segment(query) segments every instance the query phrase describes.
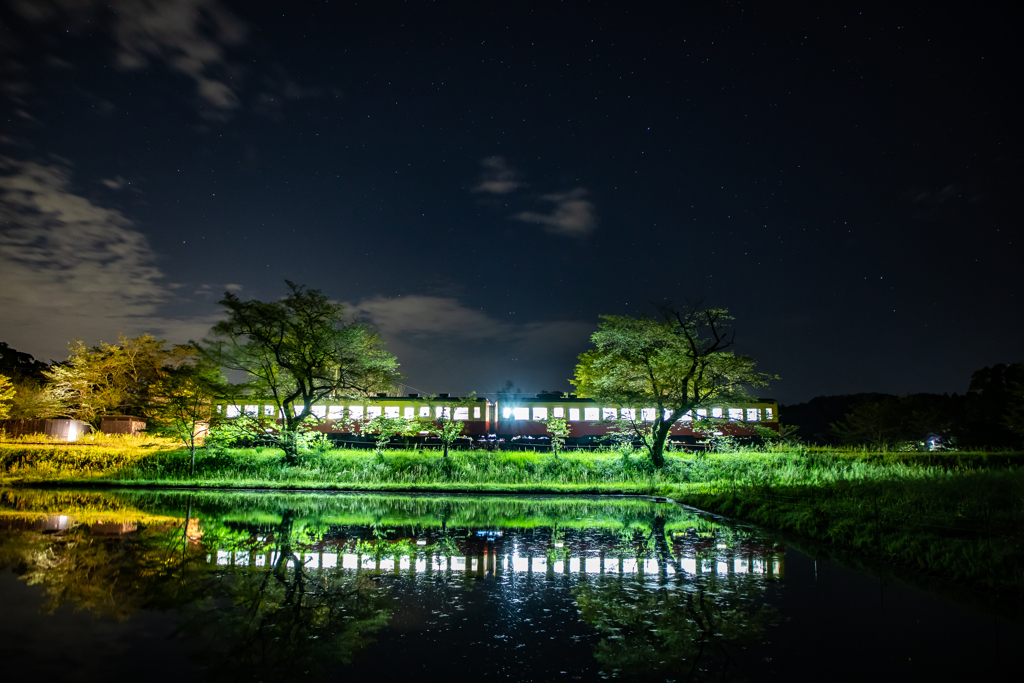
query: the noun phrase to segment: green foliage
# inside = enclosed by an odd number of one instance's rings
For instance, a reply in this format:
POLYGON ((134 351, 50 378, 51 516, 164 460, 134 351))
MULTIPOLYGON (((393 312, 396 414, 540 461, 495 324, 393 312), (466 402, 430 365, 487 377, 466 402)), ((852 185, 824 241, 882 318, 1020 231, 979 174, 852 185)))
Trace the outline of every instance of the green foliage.
POLYGON ((571 427, 565 418, 558 418, 553 417, 543 420, 546 426, 547 432, 551 438, 552 450, 556 455, 562 448, 566 439, 571 432, 571 427))
POLYGON ((287 281, 290 294, 274 302, 243 301, 228 291, 220 302, 226 309, 227 319, 214 326, 203 347, 205 356, 216 366, 246 373, 251 380, 245 389, 274 403, 285 424, 268 432, 263 420, 250 421, 251 437, 276 442, 285 452, 290 464, 298 464, 296 433, 300 425, 311 417, 313 403, 332 397, 361 394, 390 387, 398 379, 396 358, 385 351, 379 335, 368 326, 344 321, 344 305, 331 302, 320 290, 311 290, 287 281))
POLYGON ((87 348, 82 341, 76 340, 70 347, 71 354, 65 363, 55 365, 43 372, 53 392, 53 398, 61 405, 61 414, 87 422, 98 428, 102 416, 110 414, 130 414, 145 417, 150 416, 154 409, 153 387, 166 376, 167 370, 187 362, 195 353, 194 349, 179 344, 165 349, 166 342, 147 334, 133 338, 119 337, 118 343, 113 345, 102 342, 97 346, 87 348))
POLYGON ((689 411, 715 403, 749 400, 743 390, 744 386, 763 386, 773 377, 754 371, 755 362, 751 357, 737 355, 729 349, 734 341, 724 332, 731 318, 724 309, 691 309, 685 312, 664 307, 661 320, 649 317, 605 316, 591 339, 596 348, 581 355, 573 382, 579 394, 636 410, 654 407, 656 412, 648 434, 638 434, 656 466, 663 465, 665 443, 673 424, 689 411))
POLYGON ((373 418, 363 423, 362 431, 376 434, 375 441, 376 447, 375 452, 382 455, 390 440, 396 436, 404 436, 417 433, 419 429, 418 423, 413 420, 402 417, 387 417, 382 415, 373 418))
POLYGON ((12 384, 10 378, 4 375, 0 375, 0 419, 6 419, 10 411, 10 401, 14 398, 16 391, 12 384))

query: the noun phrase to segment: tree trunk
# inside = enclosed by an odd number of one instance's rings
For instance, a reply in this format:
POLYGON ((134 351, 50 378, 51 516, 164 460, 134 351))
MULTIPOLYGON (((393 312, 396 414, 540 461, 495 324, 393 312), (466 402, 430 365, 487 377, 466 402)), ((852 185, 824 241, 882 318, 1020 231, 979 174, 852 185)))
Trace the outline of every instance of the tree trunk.
POLYGON ((671 429, 671 424, 663 420, 657 420, 652 436, 652 443, 650 451, 652 461, 655 466, 659 468, 663 467, 665 463, 664 454, 665 443, 671 429))
POLYGON ((447 442, 443 442, 443 457, 447 458, 448 456, 449 445, 447 442))

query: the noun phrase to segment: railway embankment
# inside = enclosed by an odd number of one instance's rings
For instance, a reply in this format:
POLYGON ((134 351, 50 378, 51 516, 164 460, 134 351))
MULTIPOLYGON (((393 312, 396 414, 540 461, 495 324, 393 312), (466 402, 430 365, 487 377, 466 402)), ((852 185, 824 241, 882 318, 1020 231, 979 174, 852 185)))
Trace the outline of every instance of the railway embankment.
POLYGON ((791 447, 711 453, 670 452, 664 468, 654 468, 642 451, 625 449, 590 452, 455 451, 446 459, 434 450, 394 450, 379 454, 365 450, 330 449, 308 453, 299 466, 285 467, 281 452, 274 449, 206 449, 198 451, 193 473, 190 454, 167 441, 146 438, 113 440, 87 445, 0 443, 0 483, 9 486, 88 486, 376 491, 655 495, 722 515, 741 519, 911 569, 989 590, 1024 594, 1024 453, 895 453, 791 447))

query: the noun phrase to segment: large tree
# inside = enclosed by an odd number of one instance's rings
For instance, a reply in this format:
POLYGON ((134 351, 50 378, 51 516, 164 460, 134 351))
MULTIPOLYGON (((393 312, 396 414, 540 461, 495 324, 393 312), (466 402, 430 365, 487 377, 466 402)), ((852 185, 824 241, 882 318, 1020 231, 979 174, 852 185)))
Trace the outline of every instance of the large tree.
POLYGON ((98 346, 88 347, 79 339, 70 346, 71 355, 66 362, 57 364, 41 373, 47 378, 55 400, 59 402, 61 414, 88 422, 97 427, 103 415, 126 414, 149 417, 155 406, 153 388, 165 375, 167 370, 187 361, 196 352, 185 345, 175 345, 166 349, 166 342, 147 334, 132 338, 120 336, 117 345, 101 342, 98 346))
POLYGON ((311 417, 313 404, 326 399, 356 396, 388 389, 399 379, 396 358, 386 351, 378 334, 369 326, 344 319, 344 306, 329 300, 322 292, 286 281, 290 293, 276 302, 243 301, 228 291, 220 302, 226 308, 227 318, 213 327, 203 346, 205 356, 226 370, 245 372, 251 380, 246 387, 251 395, 274 403, 283 422, 279 428, 267 428, 262 418, 249 421, 252 438, 273 443, 285 451, 287 461, 293 464, 299 461, 299 437, 303 424, 311 417))
POLYGON ((602 316, 602 321, 591 339, 596 348, 581 355, 573 383, 580 395, 632 409, 637 420, 649 422, 651 427, 639 430, 653 463, 660 468, 664 463, 664 447, 673 425, 691 410, 717 404, 750 400, 743 389, 748 386, 762 386, 774 377, 754 371, 755 361, 748 356, 736 355, 732 350, 734 335, 727 332, 731 318, 725 309, 705 309, 695 306, 682 310, 666 306, 659 310, 659 317, 602 316))

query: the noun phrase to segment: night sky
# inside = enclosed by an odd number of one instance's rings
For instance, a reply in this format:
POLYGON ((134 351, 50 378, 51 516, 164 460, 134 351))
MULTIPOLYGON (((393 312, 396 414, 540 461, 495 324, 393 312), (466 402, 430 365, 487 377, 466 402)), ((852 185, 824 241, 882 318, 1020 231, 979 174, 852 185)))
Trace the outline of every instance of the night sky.
POLYGON ((265 301, 284 295, 286 279, 320 289, 381 330, 412 391, 489 394, 510 380, 525 391, 568 390, 574 366, 601 314, 652 313, 663 300, 727 307, 736 318, 737 347, 781 379, 759 392, 788 404, 821 395, 861 392, 963 392, 976 368, 1024 359, 1022 300, 1020 42, 1014 20, 977 2, 950 13, 929 2, 909 6, 830 3, 805 11, 768 3, 649 3, 457 3, 12 0, 0 8, 0 221, 0 339, 43 360, 63 359, 73 337, 92 343, 148 332, 177 343, 200 338, 219 317, 224 290, 265 301))

